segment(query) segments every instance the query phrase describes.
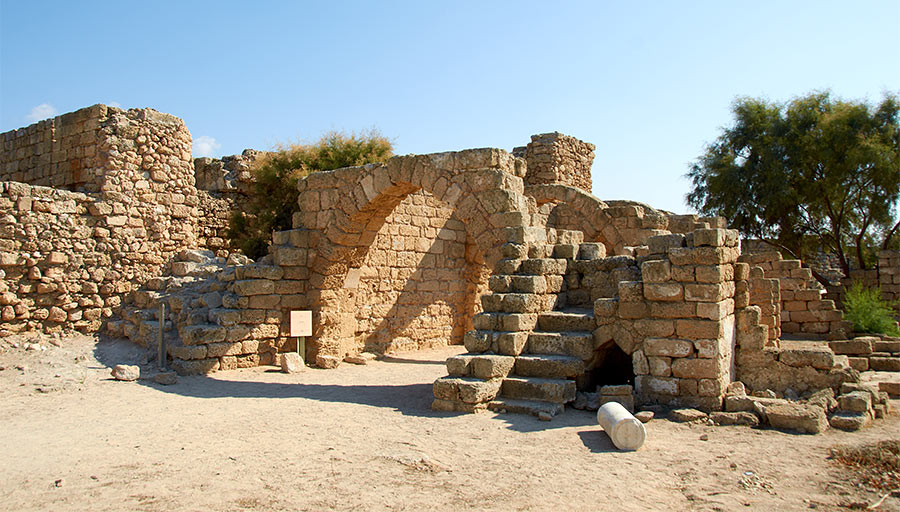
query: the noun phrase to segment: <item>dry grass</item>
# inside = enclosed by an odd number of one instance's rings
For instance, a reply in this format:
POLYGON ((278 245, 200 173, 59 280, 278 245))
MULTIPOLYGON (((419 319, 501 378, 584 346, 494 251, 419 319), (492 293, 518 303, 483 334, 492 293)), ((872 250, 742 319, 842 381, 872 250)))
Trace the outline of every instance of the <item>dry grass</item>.
POLYGON ((838 445, 831 449, 831 458, 837 462, 852 467, 860 473, 862 483, 868 486, 885 491, 900 489, 900 440, 885 440, 874 443, 855 446, 838 445))

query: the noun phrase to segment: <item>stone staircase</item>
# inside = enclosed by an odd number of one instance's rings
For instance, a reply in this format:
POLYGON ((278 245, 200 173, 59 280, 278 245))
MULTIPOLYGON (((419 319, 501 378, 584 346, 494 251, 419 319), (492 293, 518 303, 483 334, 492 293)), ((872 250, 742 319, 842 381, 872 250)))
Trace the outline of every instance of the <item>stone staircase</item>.
POLYGON ((594 316, 590 294, 579 286, 571 270, 580 263, 605 257, 605 247, 598 243, 584 243, 581 231, 560 231, 555 232, 555 243, 516 246, 511 243, 504 247, 504 259, 499 262, 489 284, 492 293, 482 297, 483 311, 472 320, 476 329, 466 334, 465 343, 469 353, 449 358, 447 362, 448 376, 437 380, 434 386, 436 399, 433 407, 438 410, 472 411, 481 409, 533 415, 548 419, 563 411, 565 404, 575 400, 577 387, 585 372, 586 365, 594 356, 594 316))

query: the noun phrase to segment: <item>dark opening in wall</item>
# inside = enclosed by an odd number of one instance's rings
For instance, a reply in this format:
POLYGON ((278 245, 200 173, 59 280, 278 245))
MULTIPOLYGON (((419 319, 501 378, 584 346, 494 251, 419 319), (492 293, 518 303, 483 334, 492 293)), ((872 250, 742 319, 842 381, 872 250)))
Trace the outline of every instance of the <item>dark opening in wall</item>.
POLYGON ((634 385, 635 377, 633 370, 632 357, 624 352, 612 339, 611 340, 595 350, 592 360, 588 364, 584 376, 579 379, 578 388, 583 391, 590 392, 595 392, 597 387, 608 385, 618 385, 623 384, 634 385))

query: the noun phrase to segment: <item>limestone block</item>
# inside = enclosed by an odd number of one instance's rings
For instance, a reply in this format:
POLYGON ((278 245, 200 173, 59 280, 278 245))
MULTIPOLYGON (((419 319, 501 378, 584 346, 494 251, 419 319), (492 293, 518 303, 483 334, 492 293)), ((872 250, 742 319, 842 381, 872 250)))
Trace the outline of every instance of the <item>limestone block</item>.
POLYGON ((829 342, 829 346, 835 354, 858 355, 870 354, 873 350, 873 344, 871 338, 864 338, 860 337, 852 340, 840 341, 835 341, 829 342))
POLYGON ((877 357, 873 356, 869 358, 869 369, 876 371, 900 372, 900 357, 877 357))
POLYGON ((765 406, 765 414, 769 425, 774 428, 797 431, 803 433, 816 434, 828 429, 828 420, 824 410, 819 407, 788 402, 765 406))
POLYGON ((705 421, 708 417, 707 413, 691 408, 684 408, 680 409, 675 409, 670 412, 668 418, 672 421, 684 423, 705 421))
POLYGON ((669 377, 672 373, 672 359, 669 357, 664 357, 650 356, 646 358, 649 366, 649 373, 654 376, 661 377, 669 377))
POLYGON ((470 375, 470 363, 475 356, 471 354, 463 354, 449 357, 446 362, 447 371, 450 376, 457 376, 462 377, 470 375))
POLYGON ((181 329, 181 337, 185 345, 193 345, 206 344, 224 341, 226 332, 225 327, 212 325, 204 325, 193 325, 187 326, 181 329))
POLYGON ((274 294, 274 282, 267 279, 248 279, 246 280, 238 280, 234 281, 233 285, 235 293, 244 296, 248 296, 270 294, 274 294))
POLYGON ((756 414, 749 412, 744 411, 740 412, 713 412, 710 414, 710 418, 716 425, 725 426, 731 425, 756 427, 760 423, 759 418, 756 414))
POLYGON ((621 281, 617 284, 619 300, 623 302, 630 301, 640 301, 644 300, 644 284, 640 281, 621 281))
POLYGON ((724 322, 708 320, 679 319, 675 321, 676 323, 676 335, 680 337, 693 340, 700 339, 713 339, 722 337, 724 328, 723 326, 724 322))
POLYGON ((633 372, 637 375, 646 375, 650 372, 649 363, 648 359, 642 350, 637 350, 632 353, 632 358, 633 372))
POLYGON ((864 413, 842 412, 833 415, 830 419, 830 426, 841 430, 850 431, 856 431, 861 429, 867 425, 871 420, 870 413, 864 413))
POLYGON ((527 343, 528 337, 528 332, 505 332, 499 334, 497 337, 498 350, 501 354, 513 356, 517 356, 522 353, 527 343))
POLYGON ((140 377, 140 367, 133 365, 116 365, 111 371, 111 375, 115 380, 124 381, 137 381, 140 377))
POLYGON ((299 354, 295 352, 288 352, 280 355, 282 372, 290 374, 293 373, 297 373, 305 370, 305 366, 303 360, 299 354))
POLYGON ((473 358, 470 364, 473 375, 478 378, 485 379, 490 379, 507 376, 510 372, 515 362, 515 357, 500 355, 480 355, 473 358))
POLYGON ((644 337, 665 337, 675 334, 675 323, 671 320, 649 319, 641 319, 634 322, 634 326, 637 333, 644 337))
POLYGON ((650 261, 646 261, 641 264, 641 270, 643 281, 646 283, 662 283, 670 280, 672 276, 671 273, 671 265, 669 261, 665 260, 652 260, 650 261))
POLYGON ((873 404, 872 396, 868 392, 859 390, 845 393, 838 397, 838 403, 841 410, 846 412, 865 413, 869 413, 873 404))
POLYGON ((715 379, 719 377, 721 372, 720 366, 717 359, 683 358, 679 358, 672 361, 672 373, 675 377, 691 379, 715 379))
POLYGON ((676 302, 684 299, 685 287, 678 283, 670 282, 666 283, 644 283, 644 296, 647 300, 656 301, 676 302))
POLYGON ((783 349, 779 356, 779 361, 789 366, 797 367, 810 366, 818 369, 829 370, 834 367, 834 353, 827 349, 801 348, 803 349, 783 349))
POLYGON ((703 246, 721 247, 725 245, 726 239, 726 230, 722 229, 697 229, 693 231, 694 244, 696 247, 703 246))
POLYGON ((493 333, 489 331, 483 331, 473 330, 467 332, 464 337, 464 344, 468 352, 473 353, 482 353, 490 350, 493 339, 493 333))

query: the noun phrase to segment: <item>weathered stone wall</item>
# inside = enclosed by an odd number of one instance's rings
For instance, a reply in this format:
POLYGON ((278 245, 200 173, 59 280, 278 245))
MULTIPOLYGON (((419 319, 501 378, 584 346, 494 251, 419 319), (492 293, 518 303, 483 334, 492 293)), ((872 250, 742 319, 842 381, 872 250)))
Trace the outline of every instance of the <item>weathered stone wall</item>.
POLYGON ((533 135, 530 142, 525 148, 524 152, 519 149, 513 151, 515 155, 524 157, 527 163, 526 185, 556 184, 572 186, 590 192, 592 187, 591 170, 594 157, 594 145, 557 132, 533 135))
POLYGON ((100 327, 101 319, 112 315, 112 309, 120 304, 122 294, 129 291, 128 278, 133 276, 131 269, 113 262, 110 237, 113 228, 102 218, 91 213, 97 211, 99 201, 85 194, 44 187, 35 187, 15 182, 0 182, 0 251, 0 329, 12 332, 31 330, 52 332, 65 328, 96 332, 100 327))
MULTIPOLYGON (((770 249, 762 251, 743 253, 740 260, 761 269, 765 279, 777 279, 779 284, 780 305, 776 307, 767 303, 753 302, 761 307, 763 323, 771 327, 775 316, 780 317, 780 332, 770 333, 773 339, 779 337, 781 333, 802 335, 815 338, 829 337, 834 338, 845 336, 848 330, 841 311, 837 309, 833 300, 822 298, 825 292, 813 277, 810 269, 802 267, 801 260, 783 260, 780 252, 770 249)), ((757 287, 761 294, 770 293, 765 289, 757 287)))
MULTIPOLYGON (((839 283, 827 287, 827 297, 839 305, 842 304, 847 291, 857 283, 869 288, 879 288, 883 299, 890 301, 900 301, 900 251, 882 250, 878 252, 877 265, 875 269, 862 270, 858 269, 851 269, 850 276, 841 278, 839 283)), ((898 304, 896 310, 898 318, 900 316, 900 304, 898 304)))
POLYGON ((103 104, 91 107, 43 121, 0 135, 3 145, 0 154, 0 181, 11 181, 83 191, 98 191, 102 182, 102 169, 105 158, 100 152, 101 124, 107 117, 107 108, 103 104))
POLYGON ((380 353, 402 350, 411 350, 462 343, 464 333, 471 328, 471 319, 477 304, 476 298, 486 287, 487 269, 472 260, 475 243, 467 238, 464 224, 455 216, 454 211, 423 190, 409 195, 395 207, 379 230, 360 268, 356 299, 357 343, 364 350, 380 353))
POLYGON ((48 182, 87 191, 79 195, 68 195, 63 191, 10 182, 4 185, 2 210, 6 222, 3 234, 3 258, 9 265, 2 285, 17 297, 6 296, 5 303, 20 310, 4 324, 6 329, 39 328, 50 331, 61 327, 90 331, 99 328, 98 312, 108 314, 103 308, 117 307, 123 296, 158 273, 175 252, 195 243, 197 198, 191 161, 191 138, 181 119, 149 109, 124 110, 97 105, 0 136, 5 141, 15 141, 1 157, 7 164, 4 169, 16 169, 4 175, 37 183, 48 182), (37 159, 20 158, 29 149, 40 152, 37 159), (62 261, 65 255, 65 275, 59 275, 56 261, 62 261), (19 167, 25 165, 38 165, 33 171, 19 167), (79 285, 78 280, 94 282, 79 285))
POLYGON ((197 223, 197 247, 211 250, 222 256, 227 256, 231 249, 226 233, 232 213, 244 209, 251 191, 253 179, 249 167, 263 152, 247 149, 240 155, 233 155, 215 159, 206 157, 194 159, 195 177, 199 203, 197 223))

